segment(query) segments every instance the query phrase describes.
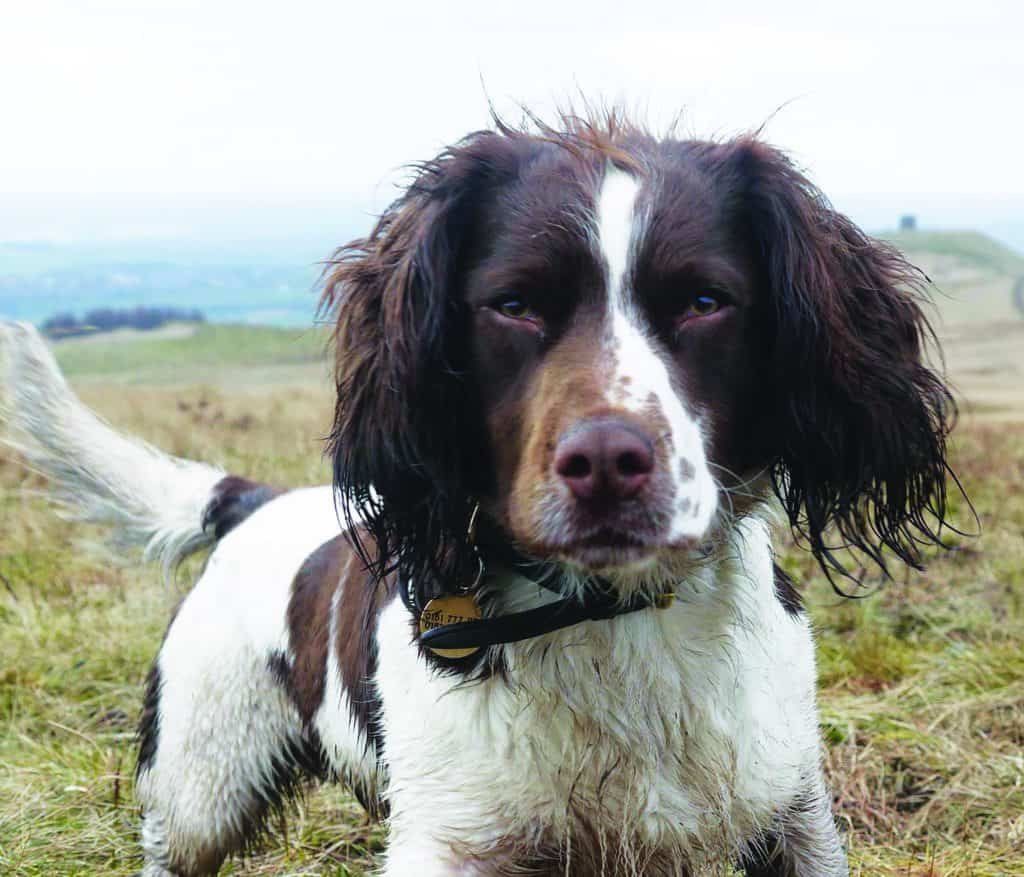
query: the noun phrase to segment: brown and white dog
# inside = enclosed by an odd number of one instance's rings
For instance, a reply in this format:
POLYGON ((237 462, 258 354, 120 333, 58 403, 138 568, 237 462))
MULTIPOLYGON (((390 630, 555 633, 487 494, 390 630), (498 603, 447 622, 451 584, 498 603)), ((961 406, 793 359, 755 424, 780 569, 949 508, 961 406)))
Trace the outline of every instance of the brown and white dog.
POLYGON ((32 438, 27 453, 64 489, 66 504, 83 518, 108 520, 167 563, 215 542, 206 567, 169 626, 146 691, 138 769, 145 875, 208 875, 258 834, 266 816, 307 774, 344 781, 391 827, 384 875, 597 874, 686 875, 745 868, 748 875, 842 876, 848 869, 822 774, 811 628, 790 581, 774 566, 768 523, 781 512, 826 569, 835 569, 826 534, 882 563, 882 549, 916 566, 920 541, 935 541, 943 519, 950 394, 921 358, 926 324, 912 291, 920 276, 891 247, 867 237, 829 204, 781 153, 750 136, 720 143, 659 139, 616 118, 562 118, 558 126, 478 131, 426 163, 368 236, 340 250, 326 276, 325 307, 336 323, 337 381, 333 486, 278 492, 119 437, 76 402, 38 336, 25 326, 7 326, 14 418, 32 438), (479 614, 483 621, 441 626, 428 648, 419 622, 479 614))

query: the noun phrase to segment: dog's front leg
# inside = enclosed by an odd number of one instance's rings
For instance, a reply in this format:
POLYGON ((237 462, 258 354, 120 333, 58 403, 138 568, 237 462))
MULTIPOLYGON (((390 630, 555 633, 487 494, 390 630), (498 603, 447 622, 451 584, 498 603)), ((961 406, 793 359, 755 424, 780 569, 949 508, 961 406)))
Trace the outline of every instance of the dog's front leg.
POLYGON ((746 857, 744 866, 746 877, 847 877, 849 871, 845 851, 831 811, 829 795, 823 781, 791 808, 780 822, 777 829, 759 851, 746 857))

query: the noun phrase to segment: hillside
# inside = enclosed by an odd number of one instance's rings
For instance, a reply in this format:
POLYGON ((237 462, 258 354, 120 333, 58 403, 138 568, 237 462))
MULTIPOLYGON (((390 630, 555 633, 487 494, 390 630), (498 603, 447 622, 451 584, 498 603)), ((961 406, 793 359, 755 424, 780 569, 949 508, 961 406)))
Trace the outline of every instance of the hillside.
POLYGON ((964 323, 981 323, 1017 319, 1024 321, 1024 313, 1013 305, 1013 290, 1016 283, 1024 278, 1024 255, 978 232, 966 231, 913 231, 909 232, 885 232, 878 236, 891 242, 906 254, 910 260, 927 274, 933 283, 935 303, 941 316, 942 328, 951 328, 964 323))
POLYGON ((916 231, 880 235, 898 247, 932 279, 931 295, 937 312, 933 319, 942 344, 945 370, 954 385, 963 410, 969 414, 999 421, 1024 419, 1024 312, 1015 303, 1014 289, 1024 282, 1024 256, 984 235, 974 232, 940 232, 916 231))
POLYGON ((78 383, 110 382, 123 385, 172 386, 194 384, 234 388, 241 387, 258 388, 296 383, 323 385, 327 374, 327 331, 321 327, 291 328, 213 324, 173 324, 151 332, 123 330, 64 340, 56 343, 54 349, 62 369, 78 383))

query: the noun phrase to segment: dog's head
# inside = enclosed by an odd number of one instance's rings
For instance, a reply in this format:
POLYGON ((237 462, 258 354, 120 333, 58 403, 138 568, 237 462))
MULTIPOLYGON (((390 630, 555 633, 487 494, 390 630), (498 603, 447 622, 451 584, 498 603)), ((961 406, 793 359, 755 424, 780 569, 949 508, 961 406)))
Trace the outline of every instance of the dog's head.
POLYGON ((568 118, 560 129, 520 131, 504 127, 471 135, 420 168, 410 188, 388 209, 370 235, 340 250, 328 273, 324 303, 336 318, 338 402, 331 445, 337 486, 364 517, 379 572, 399 561, 411 569, 442 571, 465 558, 466 526, 475 503, 520 550, 609 578, 624 588, 665 576, 731 518, 776 492, 794 526, 823 564, 831 558, 824 530, 835 525, 841 540, 881 560, 882 545, 916 565, 920 539, 934 539, 945 512, 945 443, 951 406, 948 391, 922 359, 926 323, 913 292, 919 276, 893 248, 867 237, 828 203, 782 154, 751 137, 720 143, 660 139, 610 118, 594 123, 568 118))

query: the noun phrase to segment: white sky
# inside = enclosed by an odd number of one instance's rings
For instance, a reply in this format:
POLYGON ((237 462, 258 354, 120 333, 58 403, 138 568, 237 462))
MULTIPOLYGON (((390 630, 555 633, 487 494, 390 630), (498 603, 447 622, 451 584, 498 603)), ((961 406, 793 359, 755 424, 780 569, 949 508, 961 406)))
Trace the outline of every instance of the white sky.
POLYGON ((991 203, 1008 216, 1024 210, 1024 3, 1003 0, 812 2, 611 2, 394 0, 326 3, 196 2, 0 0, 0 234, 59 234, 61 197, 79 213, 89 203, 107 203, 102 222, 116 228, 117 203, 199 203, 211 196, 240 201, 337 200, 354 210, 378 210, 391 196, 395 169, 488 122, 486 96, 511 117, 518 101, 541 111, 576 93, 645 107, 654 122, 685 110, 686 128, 699 135, 726 134, 757 126, 772 116, 764 136, 793 153, 835 202, 865 212, 876 195, 899 195, 909 203, 991 203))

